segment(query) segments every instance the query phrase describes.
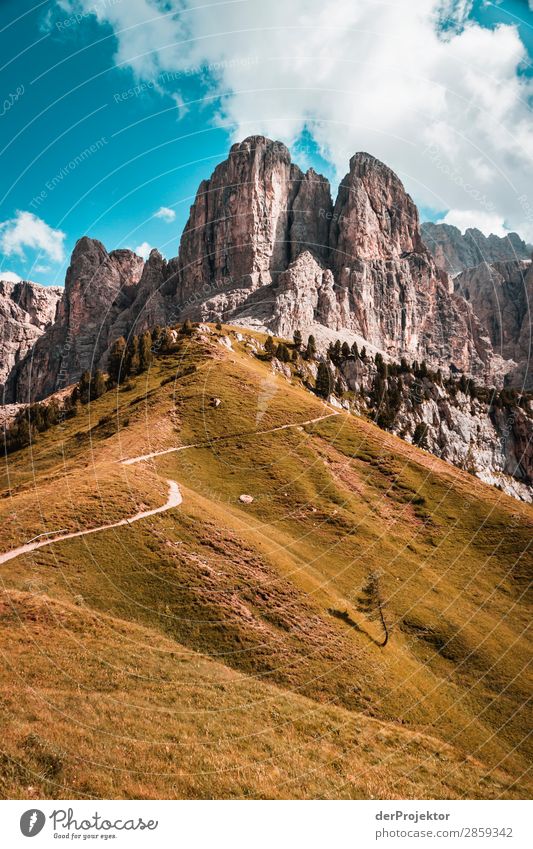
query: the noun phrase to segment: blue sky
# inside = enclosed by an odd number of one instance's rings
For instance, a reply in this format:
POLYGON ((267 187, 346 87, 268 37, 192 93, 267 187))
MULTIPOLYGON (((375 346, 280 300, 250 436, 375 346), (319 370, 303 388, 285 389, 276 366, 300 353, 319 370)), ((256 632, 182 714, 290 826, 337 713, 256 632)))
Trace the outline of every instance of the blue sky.
POLYGON ((0 7, 0 47, 3 97, 0 148, 0 276, 10 273, 47 284, 62 284, 72 246, 84 233, 102 240, 108 249, 158 247, 166 257, 174 256, 197 186, 227 154, 231 142, 257 132, 284 140, 301 166, 312 165, 335 182, 346 172, 349 158, 356 150, 366 149, 395 168, 422 209, 422 217, 501 233, 514 228, 533 241, 533 135, 530 109, 532 101, 533 14, 526 0, 487 3, 482 0, 397 0, 393 4, 371 0, 324 2, 292 0, 291 9, 281 0, 230 0, 207 3, 200 0, 71 0, 3 0, 0 7))

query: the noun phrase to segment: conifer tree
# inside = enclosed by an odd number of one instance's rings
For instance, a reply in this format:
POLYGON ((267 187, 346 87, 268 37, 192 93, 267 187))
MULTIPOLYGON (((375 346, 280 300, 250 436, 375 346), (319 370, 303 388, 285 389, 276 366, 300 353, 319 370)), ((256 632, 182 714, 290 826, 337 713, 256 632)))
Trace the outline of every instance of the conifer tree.
POLYGON ((282 342, 280 342, 277 347, 275 357, 282 362, 286 363, 290 361, 290 352, 286 345, 282 342))
POLYGON ((125 377, 125 371, 124 371, 126 352, 127 347, 125 338, 121 336, 112 345, 108 359, 108 372, 110 380, 113 384, 120 384, 125 377))
POLYGON ((145 331, 140 338, 139 349, 139 371, 140 373, 148 370, 153 359, 152 348, 152 338, 149 331, 145 331))
POLYGON ((100 369, 97 369, 94 374, 91 380, 91 384, 90 395, 91 399, 97 399, 103 395, 106 391, 107 387, 105 378, 103 374, 100 369))
POLYGON ((384 635, 383 639, 381 643, 381 647, 385 647, 389 639, 389 631, 383 610, 384 604, 379 577, 376 571, 372 571, 361 591, 358 602, 360 608, 370 620, 378 620, 382 627, 384 635))
POLYGON ((331 375, 329 369, 325 362, 319 362, 316 380, 316 394, 325 399, 330 395, 331 389, 331 375))
POLYGON ((139 353, 139 338, 135 335, 129 338, 127 346, 125 376, 126 377, 137 374, 139 371, 140 360, 139 353))
POLYGON ((275 355, 276 347, 273 338, 269 335, 266 340, 264 345, 264 349, 267 354, 271 357, 275 355))
POLYGON ((82 373, 82 374, 78 383, 77 388, 77 396, 82 404, 87 404, 91 399, 91 384, 92 382, 91 373, 87 370, 82 373))
POLYGON ((316 355, 316 343, 314 335, 310 335, 308 339, 306 350, 306 354, 305 355, 307 360, 314 360, 316 355))

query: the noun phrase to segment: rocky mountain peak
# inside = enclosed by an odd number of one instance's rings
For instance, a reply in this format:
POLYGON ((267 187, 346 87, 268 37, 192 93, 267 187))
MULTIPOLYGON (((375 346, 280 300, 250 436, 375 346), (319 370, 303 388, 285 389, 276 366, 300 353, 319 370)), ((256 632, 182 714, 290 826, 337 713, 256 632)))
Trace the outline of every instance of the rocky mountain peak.
POLYGON ((472 268, 484 262, 514 261, 529 260, 533 251, 533 246, 526 244, 517 233, 512 232, 502 237, 492 234, 486 237, 478 228, 468 228, 463 235, 456 226, 443 223, 426 222, 422 226, 422 236, 427 247, 433 255, 438 266, 448 273, 454 276, 468 268, 472 268))
POLYGON ((350 159, 350 170, 341 183, 335 205, 330 240, 334 264, 341 268, 345 258, 356 258, 364 260, 394 259, 411 252, 425 253, 426 249, 421 240, 417 208, 398 177, 390 168, 368 153, 359 152, 350 159))
MULTIPOLYGON (((167 261, 155 250, 146 262, 127 249, 108 252, 100 242, 84 236, 75 246, 55 324, 33 351, 32 390, 39 397, 56 387, 59 372, 75 380, 83 369, 103 364, 112 339, 156 325, 190 318, 247 324, 289 336, 296 329, 313 333, 317 327, 366 340, 374 348, 396 358, 425 359, 436 367, 453 368, 481 376, 491 369, 492 350, 488 339, 464 300, 453 291, 445 271, 438 270, 421 237, 417 209, 398 176, 386 165, 364 151, 354 155, 333 206, 328 180, 311 168, 305 174, 293 161, 285 144, 255 134, 232 146, 229 154, 200 185, 181 239, 179 257, 167 261)), ((20 391, 29 392, 29 370, 23 364, 17 376, 20 391)))

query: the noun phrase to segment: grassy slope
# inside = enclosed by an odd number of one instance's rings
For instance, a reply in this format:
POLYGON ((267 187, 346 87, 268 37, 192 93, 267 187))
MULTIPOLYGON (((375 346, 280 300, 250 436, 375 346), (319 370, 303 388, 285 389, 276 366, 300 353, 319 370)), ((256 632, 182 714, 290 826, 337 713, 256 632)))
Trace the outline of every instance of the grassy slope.
POLYGON ((34 448, 9 457, 0 512, 7 548, 51 528, 91 527, 164 502, 166 476, 178 479, 185 500, 181 508, 131 526, 56 544, 4 564, 2 574, 7 591, 1 646, 8 661, 20 657, 17 677, 10 671, 2 700, 8 721, 5 794, 215 796, 524 796, 528 793, 527 700, 527 573, 531 565, 532 510, 361 420, 342 414, 312 425, 259 436, 256 431, 324 415, 323 404, 249 355, 242 344, 229 351, 212 342, 185 344, 182 351, 161 361, 129 391, 108 394, 76 418, 42 436, 34 448), (384 650, 376 622, 369 622, 357 607, 358 591, 371 569, 380 569, 392 636, 384 650), (189 442, 206 445, 131 467, 119 466, 118 459, 189 442), (64 748, 51 772, 38 767, 58 746, 64 748), (129 732, 109 749, 106 735, 115 735, 121 721, 129 732), (52 659, 41 665, 31 640, 52 659), (255 496, 251 506, 238 503, 242 492, 255 496), (226 741, 221 751, 212 748, 221 733, 226 741), (119 425, 101 420, 117 411, 119 425), (219 408, 208 405, 212 395, 223 399, 219 408), (194 362, 198 372, 178 378, 194 362), (101 700, 108 687, 115 698, 101 700))

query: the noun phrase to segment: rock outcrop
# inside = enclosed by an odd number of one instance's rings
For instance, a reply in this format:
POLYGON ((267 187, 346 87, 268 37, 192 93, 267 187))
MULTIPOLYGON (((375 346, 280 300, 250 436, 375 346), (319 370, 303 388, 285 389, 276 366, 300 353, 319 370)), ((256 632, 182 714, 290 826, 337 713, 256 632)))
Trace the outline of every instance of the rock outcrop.
POLYGON ((105 365, 103 356, 115 335, 112 329, 119 315, 130 306, 144 266, 144 261, 129 250, 119 250, 108 253, 100 242, 84 237, 76 244, 67 273, 64 292, 58 304, 56 320, 40 337, 14 372, 12 383, 13 400, 24 403, 45 397, 79 378, 83 371, 105 365))
POLYGON ((39 338, 55 319, 57 306, 63 290, 57 287, 46 287, 27 281, 22 281, 15 283, 0 280, 0 391, 1 403, 6 403, 13 394, 11 383, 12 376, 17 366, 39 338))
POLYGON ((525 402, 520 407, 516 400, 496 392, 482 390, 483 399, 470 383, 463 390, 457 381, 439 381, 427 375, 394 372, 392 368, 379 379, 374 361, 368 358, 364 364, 359 358, 352 357, 342 362, 333 376, 335 380, 340 375, 344 387, 355 393, 353 405, 358 412, 363 412, 405 440, 417 443, 442 459, 470 472, 486 482, 498 486, 508 494, 533 504, 533 401, 525 402))
POLYGON ((468 302, 488 334, 494 349, 506 359, 515 361, 516 366, 509 376, 513 385, 529 389, 533 388, 533 370, 531 360, 532 338, 533 280, 533 266, 531 262, 517 260, 490 264, 483 263, 474 268, 466 270, 454 279, 455 291, 468 302))
POLYGON ((386 166, 365 152, 353 156, 349 172, 342 182, 334 207, 331 200, 328 181, 311 170, 304 174, 291 161, 286 146, 261 137, 253 137, 232 148, 228 160, 217 167, 210 181, 202 182, 181 241, 177 279, 173 295, 184 316, 200 320, 221 320, 259 327, 287 336, 295 330, 310 331, 317 324, 335 331, 347 331, 366 339, 371 345, 394 357, 406 356, 481 375, 490 368, 492 353, 490 342, 471 309, 454 292, 447 275, 438 268, 422 240, 417 209, 396 175, 386 166))
POLYGON ((179 270, 174 297, 184 313, 196 317, 211 318, 234 313, 258 289, 271 285, 288 266, 305 249, 323 260, 328 254, 328 232, 332 206, 328 181, 311 170, 305 174, 292 163, 288 149, 281 142, 274 142, 261 136, 253 136, 232 147, 228 159, 216 168, 210 179, 201 183, 181 240, 179 255, 179 270))
POLYGON ((479 378, 502 371, 501 361, 493 355, 490 340, 471 307, 455 292, 447 275, 438 268, 422 240, 417 209, 397 176, 386 166, 365 152, 354 155, 333 206, 328 181, 311 169, 304 174, 293 162, 284 144, 255 135, 232 147, 229 155, 200 186, 181 240, 179 256, 167 262, 154 250, 146 264, 130 251, 108 251, 97 241, 81 238, 74 251, 56 321, 12 376, 10 402, 42 397, 79 376, 84 369, 104 365, 110 343, 117 337, 162 323, 174 323, 185 318, 240 323, 288 336, 298 329, 305 333, 317 327, 328 331, 352 333, 393 358, 425 359, 432 366, 472 373, 479 378))
POLYGON ((351 159, 350 171, 340 186, 330 233, 330 265, 334 273, 337 304, 337 329, 348 328, 369 341, 372 345, 399 360, 401 356, 424 359, 431 363, 480 375, 486 370, 492 355, 488 341, 472 313, 453 295, 448 277, 438 269, 421 239, 417 208, 394 173, 380 162, 367 154, 358 154, 351 159))
POLYGON ((488 263, 504 261, 530 260, 533 250, 533 246, 526 244, 517 233, 512 232, 502 238, 492 234, 487 237, 480 230, 473 228, 467 229, 463 235, 457 227, 450 225, 427 222, 422 225, 421 231, 423 239, 439 267, 453 276, 466 269, 474 267, 484 262, 488 263))

